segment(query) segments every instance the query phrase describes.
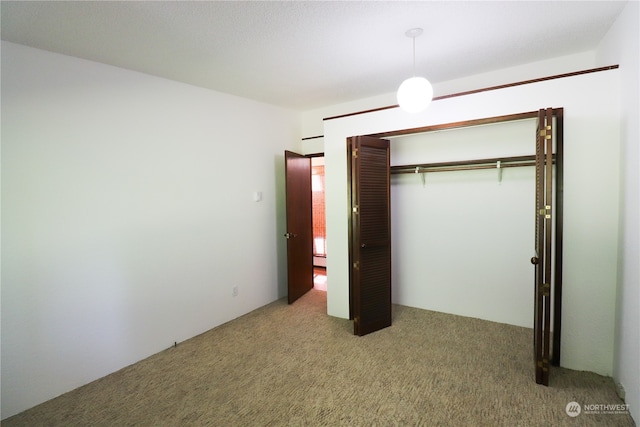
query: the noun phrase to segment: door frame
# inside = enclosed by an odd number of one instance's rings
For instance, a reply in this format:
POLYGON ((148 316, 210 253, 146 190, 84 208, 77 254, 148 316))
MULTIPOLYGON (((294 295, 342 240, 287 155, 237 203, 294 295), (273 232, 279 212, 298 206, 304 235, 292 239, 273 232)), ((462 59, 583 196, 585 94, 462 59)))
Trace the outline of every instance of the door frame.
MULTIPOLYGON (((556 366, 560 365, 562 307, 563 233, 563 183, 564 175, 563 171, 564 159, 563 138, 564 130, 563 126, 564 108, 551 108, 553 116, 556 120, 556 159, 555 163, 556 171, 556 189, 554 198, 556 215, 554 220, 555 234, 555 241, 553 255, 553 261, 555 266, 553 274, 553 324, 551 365, 556 366)), ((432 125, 371 134, 365 135, 376 138, 387 138, 422 133, 500 123, 537 118, 539 110, 526 112, 432 125)), ((351 273, 349 279, 349 319, 353 319, 353 292, 351 273)), ((350 182, 352 172, 349 160, 347 171, 348 181, 348 200, 352 200, 352 195, 350 182)), ((352 215, 349 211, 349 248, 354 244, 351 238, 352 232, 352 215)), ((347 150, 345 154, 349 159, 351 151, 347 137, 347 150)), ((348 265, 352 264, 351 254, 348 265)))

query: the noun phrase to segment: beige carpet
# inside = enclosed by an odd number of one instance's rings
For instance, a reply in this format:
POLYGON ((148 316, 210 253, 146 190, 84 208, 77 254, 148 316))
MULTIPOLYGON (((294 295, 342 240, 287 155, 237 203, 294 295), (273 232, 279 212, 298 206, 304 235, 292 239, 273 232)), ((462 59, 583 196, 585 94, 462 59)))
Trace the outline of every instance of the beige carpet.
POLYGON ((529 329, 394 305, 394 326, 364 337, 353 337, 351 322, 326 316, 326 293, 313 290, 291 306, 280 300, 106 377, 3 421, 2 426, 249 426, 531 426, 634 426, 629 414, 581 414, 573 419, 566 414, 565 407, 571 400, 584 405, 622 403, 616 395, 612 379, 589 373, 558 369, 551 371, 551 387, 535 385, 532 364, 532 333, 529 329))

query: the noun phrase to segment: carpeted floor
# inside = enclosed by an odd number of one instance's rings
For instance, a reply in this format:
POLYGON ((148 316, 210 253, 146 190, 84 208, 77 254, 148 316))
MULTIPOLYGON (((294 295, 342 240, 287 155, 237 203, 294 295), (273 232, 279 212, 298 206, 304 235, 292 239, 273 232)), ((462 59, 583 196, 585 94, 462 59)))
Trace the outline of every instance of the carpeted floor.
POLYGON ((612 379, 594 374, 558 368, 552 370, 550 387, 536 385, 533 377, 532 331, 528 329, 401 306, 394 306, 393 327, 362 337, 352 336, 352 322, 326 316, 326 292, 313 290, 291 306, 280 300, 108 376, 3 421, 3 426, 344 426, 634 426, 629 414, 584 413, 570 418, 564 409, 572 400, 584 406, 622 403, 616 394, 612 379))

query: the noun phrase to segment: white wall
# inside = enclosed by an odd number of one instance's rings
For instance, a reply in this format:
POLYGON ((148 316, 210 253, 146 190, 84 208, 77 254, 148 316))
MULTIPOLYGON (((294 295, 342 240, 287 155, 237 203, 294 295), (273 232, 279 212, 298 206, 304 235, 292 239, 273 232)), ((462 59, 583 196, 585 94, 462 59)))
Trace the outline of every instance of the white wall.
POLYGON ((283 150, 300 150, 299 113, 134 72, 3 42, 2 51, 2 419, 119 369, 286 295, 283 195, 283 150), (262 202, 253 202, 253 191, 263 191, 262 202), (239 286, 239 295, 232 298, 232 286, 239 286))
POLYGON ((619 71, 614 70, 436 101, 422 114, 410 115, 394 109, 325 121, 324 128, 328 258, 328 314, 340 317, 348 317, 348 294, 347 211, 345 141, 348 136, 375 133, 536 110, 543 107, 565 107, 565 192, 563 332, 562 343, 562 365, 573 369, 593 371, 605 375, 612 374, 617 261, 620 108, 619 71), (598 209, 593 208, 597 200, 598 209))
MULTIPOLYGON (((392 261, 393 303, 533 328, 533 283, 530 259, 534 254, 533 211, 535 207, 535 171, 533 166, 518 168, 503 168, 500 180, 497 169, 447 172, 428 172, 421 176, 414 173, 391 176, 392 261)), ((535 153, 536 119, 511 122, 420 134, 393 138, 391 144, 391 165, 401 165, 526 155, 535 153)))
MULTIPOLYGON (((596 67, 595 62, 595 52, 588 51, 556 58, 535 62, 475 75, 469 77, 440 82, 433 82, 435 97, 523 81, 548 76, 556 75, 596 67)), ((311 137, 323 135, 323 119, 351 113, 390 106, 397 105, 396 92, 390 92, 385 94, 336 105, 328 106, 304 112, 302 116, 302 129, 303 137, 311 137)), ((316 140, 309 140, 304 143, 315 144, 316 140)), ((611 65, 611 63, 603 63, 602 65, 611 65)))
POLYGON ((631 413, 637 423, 640 418, 640 276, 639 272, 640 258, 639 243, 640 237, 639 216, 640 178, 639 172, 640 158, 640 109, 639 105, 640 95, 640 59, 640 4, 634 1, 630 1, 602 43, 598 51, 599 62, 620 63, 622 95, 621 101, 622 127, 621 174, 622 184, 621 188, 619 260, 614 376, 615 380, 626 389, 626 401, 631 404, 631 413))

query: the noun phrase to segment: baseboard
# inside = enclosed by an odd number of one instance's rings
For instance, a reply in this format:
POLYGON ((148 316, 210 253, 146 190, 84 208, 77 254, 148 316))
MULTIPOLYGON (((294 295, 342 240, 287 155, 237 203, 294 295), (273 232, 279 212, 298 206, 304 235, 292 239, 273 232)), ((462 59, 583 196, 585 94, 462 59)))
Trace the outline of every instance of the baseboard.
POLYGON ((626 394, 625 389, 623 385, 619 382, 615 384, 616 386, 616 391, 618 395, 622 400, 626 402, 626 398, 625 400, 626 394))

